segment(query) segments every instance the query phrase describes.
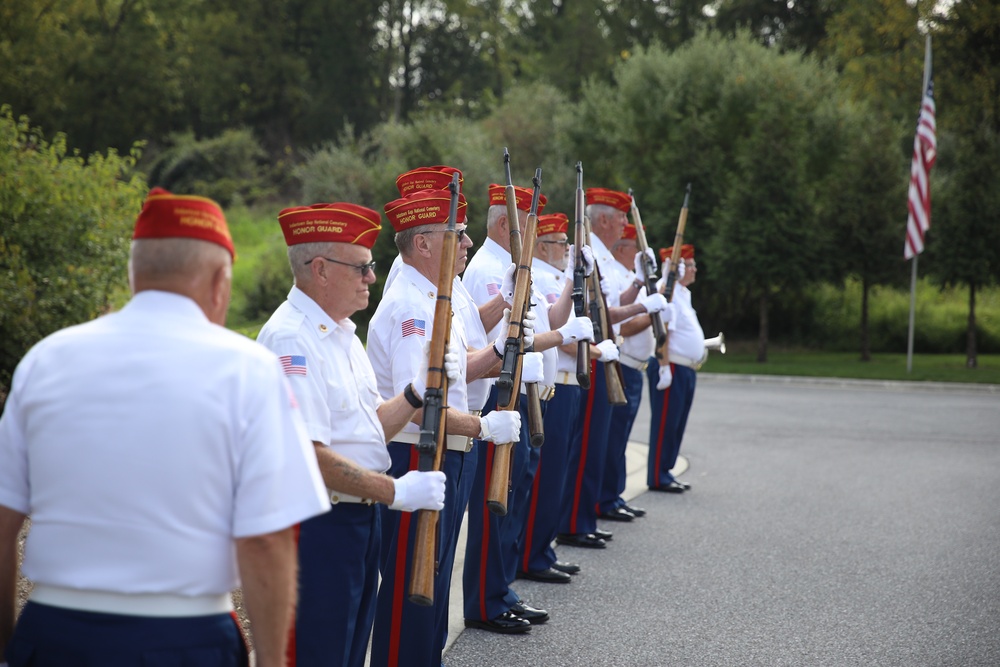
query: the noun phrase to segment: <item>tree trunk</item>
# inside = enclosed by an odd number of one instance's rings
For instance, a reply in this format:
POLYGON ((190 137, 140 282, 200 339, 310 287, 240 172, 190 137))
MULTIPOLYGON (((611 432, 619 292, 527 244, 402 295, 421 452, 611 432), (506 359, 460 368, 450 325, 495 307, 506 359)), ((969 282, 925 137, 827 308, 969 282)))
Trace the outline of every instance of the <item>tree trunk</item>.
POLYGON ((970 284, 969 299, 969 307, 967 329, 966 367, 970 369, 977 369, 976 323, 975 308, 975 295, 976 289, 975 284, 970 284))
POLYGON ((869 322, 869 292, 870 286, 867 277, 862 277, 862 284, 861 325, 860 333, 861 335, 861 361, 866 362, 871 362, 871 352, 869 322))
POLYGON ((767 352, 769 333, 768 306, 768 294, 766 289, 764 289, 759 300, 759 334, 757 356, 757 362, 762 363, 767 363, 767 352))

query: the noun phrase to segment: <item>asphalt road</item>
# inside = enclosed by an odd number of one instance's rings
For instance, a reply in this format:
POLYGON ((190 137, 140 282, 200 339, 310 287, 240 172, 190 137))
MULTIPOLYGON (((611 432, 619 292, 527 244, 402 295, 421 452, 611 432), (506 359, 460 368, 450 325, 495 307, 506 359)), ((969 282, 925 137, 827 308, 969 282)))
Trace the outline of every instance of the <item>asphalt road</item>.
MULTIPOLYGON (((650 514, 630 524, 605 524, 616 536, 604 552, 561 547, 561 557, 580 562, 585 570, 568 586, 519 581, 516 590, 531 603, 551 611, 552 621, 523 636, 499 636, 473 629, 458 633, 444 659, 448 667, 504 665, 716 666, 1000 666, 1000 391, 871 382, 827 382, 701 375, 682 453, 690 466, 681 478, 695 487, 681 496, 643 492, 648 416, 645 403, 629 448, 629 495, 650 514)), ((451 606, 460 606, 460 588, 451 606)))

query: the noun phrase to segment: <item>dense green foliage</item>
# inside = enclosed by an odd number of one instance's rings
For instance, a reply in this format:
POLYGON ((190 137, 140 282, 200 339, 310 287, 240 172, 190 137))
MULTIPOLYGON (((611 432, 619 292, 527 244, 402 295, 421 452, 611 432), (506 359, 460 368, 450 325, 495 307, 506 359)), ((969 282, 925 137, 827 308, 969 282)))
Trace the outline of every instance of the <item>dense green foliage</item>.
POLYGON ((24 118, 16 120, 5 106, 0 112, 0 302, 0 394, 7 385, 18 361, 36 341, 60 328, 89 320, 110 308, 121 305, 127 293, 126 264, 131 229, 145 193, 145 183, 133 173, 137 150, 125 158, 112 151, 84 158, 68 151, 64 135, 57 135, 49 142, 24 118))
MULTIPOLYGON (((635 189, 654 246, 670 243, 686 182, 694 184, 687 238, 699 246, 699 309, 706 326, 757 339, 758 359, 766 359, 768 340, 814 340, 814 322, 825 320, 826 288, 858 299, 858 313, 845 320, 858 328, 853 338, 864 356, 886 344, 879 320, 883 299, 909 277, 901 253, 906 188, 922 65, 923 32, 933 35, 940 157, 932 175, 933 224, 919 269, 936 284, 965 290, 962 301, 968 358, 992 345, 976 309, 1000 278, 1000 152, 1000 7, 992 0, 792 0, 471 0, 335 0, 167 1, 9 0, 0 5, 0 101, 60 137, 54 144, 125 161, 116 182, 133 184, 130 159, 117 156, 146 141, 139 168, 151 184, 206 194, 226 203, 230 216, 250 215, 244 205, 270 212, 258 235, 271 238, 264 255, 239 251, 248 277, 236 286, 233 316, 251 322, 280 301, 289 280, 274 216, 284 206, 339 198, 379 208, 395 197, 394 176, 418 165, 451 164, 463 168, 473 227, 484 219, 486 185, 501 179, 501 148, 510 147, 516 182, 525 184, 539 165, 552 211, 572 212, 573 163, 584 161, 586 184, 635 189)), ((20 268, 2 279, 21 286, 29 259, 7 244, 0 261, 20 268)), ((388 228, 373 249, 383 276, 395 253, 388 228)), ((50 315, 68 324, 78 315, 60 309, 50 315)))

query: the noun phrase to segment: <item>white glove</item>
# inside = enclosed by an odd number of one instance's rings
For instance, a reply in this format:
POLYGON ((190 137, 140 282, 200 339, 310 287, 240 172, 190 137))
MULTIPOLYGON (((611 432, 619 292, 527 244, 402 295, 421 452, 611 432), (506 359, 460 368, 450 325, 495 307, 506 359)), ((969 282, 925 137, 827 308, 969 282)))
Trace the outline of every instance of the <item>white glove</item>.
POLYGON ((654 313, 666 310, 669 304, 664 296, 660 293, 656 293, 645 297, 639 302, 645 309, 647 313, 654 313))
POLYGON ((541 352, 528 352, 523 355, 521 370, 521 381, 525 383, 536 383, 543 382, 544 378, 543 356, 541 352))
POLYGON ((600 281, 600 287, 602 292, 605 296, 609 297, 613 295, 617 296, 617 292, 613 291, 613 286, 607 277, 602 277, 600 281))
POLYGON ((678 264, 677 273, 677 281, 683 278, 686 272, 686 267, 684 262, 680 261, 678 264))
POLYGON ((670 387, 672 382, 672 375, 669 364, 659 366, 659 379, 656 386, 657 389, 662 391, 670 387))
POLYGON ((445 492, 445 473, 438 471, 421 472, 417 471, 410 471, 400 478, 393 480, 395 491, 393 502, 388 507, 393 510, 410 512, 422 509, 439 511, 444 508, 445 492))
POLYGON ((609 339, 597 344, 597 347, 601 354, 598 360, 604 363, 615 361, 619 359, 619 351, 615 343, 609 339))
MULTIPOLYGON (((589 277, 593 273, 594 265, 594 259, 592 250, 590 246, 584 245, 582 249, 582 253, 584 261, 584 275, 589 277)), ((569 245, 569 258, 567 268, 565 273, 569 279, 572 279, 575 266, 575 254, 574 245, 569 245)))
MULTIPOLYGON (((416 375, 411 383, 414 393, 422 400, 426 392, 426 379, 428 372, 429 358, 429 345, 425 345, 422 363, 416 375)), ((457 383, 461 378, 461 369, 459 363, 459 356, 454 346, 451 346, 449 351, 444 356, 443 363, 445 373, 450 383, 457 383)))
POLYGON ((502 356, 505 350, 505 344, 508 333, 511 310, 508 308, 504 310, 501 322, 498 336, 494 343, 494 349, 496 350, 497 354, 502 356))
POLYGON ((593 322, 587 317, 577 317, 573 316, 561 327, 556 331, 563 336, 562 345, 583 340, 593 341, 594 337, 594 333, 593 322))
POLYGON ((480 440, 489 441, 502 444, 516 442, 520 440, 521 420, 520 413, 514 409, 509 411, 493 411, 481 418, 481 430, 479 436, 480 440))
MULTIPOLYGON (((643 253, 640 252, 635 255, 634 262, 635 275, 639 277, 643 276, 643 253)), ((650 266, 655 266, 655 256, 651 248, 646 248, 645 254, 649 259, 651 263, 650 266)), ((652 278, 656 276, 648 276, 652 278)))
POLYGON ((533 344, 535 323, 536 315, 533 309, 529 307, 522 322, 522 327, 523 347, 526 349, 530 348, 533 344))
POLYGON ((511 262, 504 275, 500 289, 500 294, 506 303, 512 304, 515 288, 515 283, 516 265, 511 262))

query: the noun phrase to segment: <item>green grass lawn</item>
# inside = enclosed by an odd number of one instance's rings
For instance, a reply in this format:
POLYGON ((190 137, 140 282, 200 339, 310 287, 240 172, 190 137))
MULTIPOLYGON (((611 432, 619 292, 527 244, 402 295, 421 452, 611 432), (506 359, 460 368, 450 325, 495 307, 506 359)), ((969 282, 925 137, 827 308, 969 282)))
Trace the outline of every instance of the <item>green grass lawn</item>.
POLYGON ((832 353, 817 351, 793 351, 769 350, 767 363, 757 363, 755 353, 737 351, 723 355, 713 351, 700 372, 770 375, 852 378, 906 381, 926 381, 1000 384, 1000 355, 979 355, 977 369, 967 369, 965 355, 948 355, 914 354, 911 374, 906 372, 906 354, 874 354, 870 362, 862 362, 858 353, 832 353))

